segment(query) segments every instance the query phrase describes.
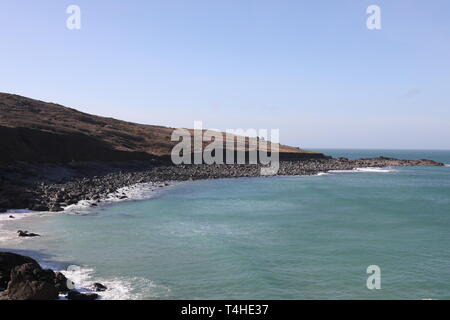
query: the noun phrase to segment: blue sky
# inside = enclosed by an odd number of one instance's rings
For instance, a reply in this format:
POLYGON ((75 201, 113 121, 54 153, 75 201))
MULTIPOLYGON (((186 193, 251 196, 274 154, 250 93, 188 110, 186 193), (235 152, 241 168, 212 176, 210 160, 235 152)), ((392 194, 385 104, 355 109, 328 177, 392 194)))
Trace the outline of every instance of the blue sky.
POLYGON ((173 127, 192 127, 194 120, 203 120, 205 127, 221 129, 236 128, 280 128, 281 142, 302 147, 409 148, 450 149, 450 0, 384 0, 380 1, 352 0, 279 1, 251 0, 204 1, 192 0, 107 0, 1 0, 0 5, 0 91, 13 93, 70 106, 86 112, 142 123, 167 125, 173 127), (382 15, 382 29, 374 31, 366 29, 366 8, 372 4, 380 5, 382 15), (80 5, 82 30, 67 30, 66 25, 66 8, 72 4, 80 5))

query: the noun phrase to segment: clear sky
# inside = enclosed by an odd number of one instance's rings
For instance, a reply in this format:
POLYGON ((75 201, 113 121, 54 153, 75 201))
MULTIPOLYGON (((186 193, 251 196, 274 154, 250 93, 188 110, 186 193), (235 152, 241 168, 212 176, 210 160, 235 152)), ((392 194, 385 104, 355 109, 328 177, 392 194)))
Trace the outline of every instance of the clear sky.
POLYGON ((87 112, 141 123, 166 125, 173 127, 192 127, 194 120, 203 120, 205 127, 221 129, 234 128, 280 128, 281 142, 302 147, 406 148, 450 149, 450 0, 309 0, 225 0, 129 0, 0 0, 0 91, 55 102, 87 112), (382 30, 368 30, 366 26, 366 8, 374 3, 381 8, 382 30), (81 30, 66 29, 67 7, 73 3, 81 8, 81 30))

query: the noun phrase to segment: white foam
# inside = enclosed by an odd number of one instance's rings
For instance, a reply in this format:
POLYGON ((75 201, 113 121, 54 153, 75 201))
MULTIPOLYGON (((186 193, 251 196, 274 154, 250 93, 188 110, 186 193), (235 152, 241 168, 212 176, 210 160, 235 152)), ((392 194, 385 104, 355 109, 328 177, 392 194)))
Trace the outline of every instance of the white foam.
POLYGON ((331 170, 328 172, 333 173, 390 173, 395 172, 397 171, 391 168, 368 167, 367 167, 365 168, 358 168, 350 170, 331 170))
POLYGON ((357 172, 357 171, 353 169, 354 170, 330 170, 329 173, 352 173, 357 172))
POLYGON ((368 172, 385 173, 389 173, 397 171, 391 168, 382 168, 372 167, 368 167, 366 168, 357 168, 356 171, 359 172, 368 172))
POLYGON ((444 164, 445 167, 450 167, 450 164, 444 164))
MULTIPOLYGON (((149 199, 156 196, 160 190, 174 185, 179 182, 171 181, 169 182, 141 183, 117 189, 117 191, 109 194, 107 196, 100 199, 100 203, 94 200, 82 200, 75 204, 63 207, 64 211, 67 213, 78 213, 87 212, 92 209, 93 204, 104 204, 127 201, 142 200, 149 199)), ((8 217, 13 214, 15 219, 20 219, 28 217, 32 215, 41 215, 49 212, 39 212, 26 209, 12 209, 0 214, 0 221, 15 220, 8 217)))
POLYGON ((0 221, 11 221, 18 220, 32 216, 42 214, 42 212, 33 211, 26 209, 16 209, 14 210, 8 210, 8 211, 4 213, 0 213, 0 221), (10 218, 11 214, 14 218, 10 218))
MULTIPOLYGON (((105 278, 98 278, 94 277, 95 271, 93 268, 87 267, 76 267, 72 266, 65 270, 59 271, 62 273, 70 280, 74 282, 76 290, 83 293, 93 292, 92 287, 93 283, 97 282, 102 284, 107 287, 106 291, 100 292, 96 292, 101 300, 136 300, 148 298, 164 298, 169 296, 171 289, 162 285, 158 285, 148 279, 137 277, 133 277, 129 278, 125 277, 105 278)), ((60 297, 64 300, 64 295, 60 297)))
POLYGON ((322 176, 329 175, 329 173, 325 172, 320 172, 316 175, 318 176, 322 176))
POLYGON ((76 213, 76 214, 88 212, 92 210, 93 204, 101 205, 127 201, 143 200, 152 198, 157 195, 159 190, 176 184, 176 182, 162 182, 160 183, 142 183, 120 188, 115 192, 109 194, 105 197, 101 198, 99 202, 92 200, 81 200, 76 204, 67 206, 63 208, 66 213, 76 213))

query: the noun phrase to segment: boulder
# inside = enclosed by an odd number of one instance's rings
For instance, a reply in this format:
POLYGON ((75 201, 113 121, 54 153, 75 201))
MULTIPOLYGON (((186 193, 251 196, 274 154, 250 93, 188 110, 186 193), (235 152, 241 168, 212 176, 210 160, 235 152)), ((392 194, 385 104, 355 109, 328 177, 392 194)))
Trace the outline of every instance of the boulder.
POLYGON ((58 272, 56 273, 55 274, 55 286, 59 293, 65 293, 70 291, 74 287, 74 283, 66 278, 63 273, 58 272))
POLYGON ((31 264, 35 266, 40 268, 39 264, 33 259, 25 256, 8 252, 0 252, 0 288, 6 289, 8 284, 11 279, 11 271, 16 267, 25 264, 31 264))
POLYGON ((3 297, 12 300, 52 300, 58 298, 58 291, 55 286, 55 273, 51 270, 44 270, 38 264, 37 266, 33 263, 27 263, 15 267, 11 272, 11 279, 8 284, 7 289, 2 293, 3 297))
POLYGON ((93 287, 96 292, 102 292, 107 290, 107 287, 100 283, 95 283, 94 282, 93 287))
POLYGON ((86 294, 78 292, 80 291, 74 290, 70 290, 67 295, 67 299, 72 300, 95 300, 99 297, 98 294, 92 293, 88 293, 86 294))

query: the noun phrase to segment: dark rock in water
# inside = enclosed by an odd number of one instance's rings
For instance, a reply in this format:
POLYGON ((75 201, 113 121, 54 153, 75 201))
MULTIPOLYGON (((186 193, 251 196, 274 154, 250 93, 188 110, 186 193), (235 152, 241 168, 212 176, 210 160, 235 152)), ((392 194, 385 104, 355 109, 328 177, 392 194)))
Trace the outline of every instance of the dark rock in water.
POLYGON ((125 195, 121 196, 118 198, 122 200, 124 199, 126 199, 129 198, 125 195))
POLYGON ((34 233, 30 233, 27 231, 18 230, 17 232, 19 237, 37 237, 41 235, 34 233))
POLYGON ((10 219, 14 219, 15 217, 12 215, 9 216, 10 219))
POLYGON ((93 293, 83 294, 76 290, 70 290, 67 295, 67 299, 72 300, 95 300, 99 297, 98 294, 93 293))
POLYGON ((55 286, 55 273, 51 270, 44 270, 38 264, 37 266, 33 263, 27 263, 15 267, 11 272, 11 279, 8 284, 7 289, 1 293, 0 299, 17 300, 52 300, 58 298, 58 291, 55 286))
POLYGON ((93 286, 95 291, 100 292, 106 291, 107 289, 107 287, 100 283, 94 283, 93 286))
POLYGON ((64 293, 68 292, 73 289, 74 285, 74 283, 66 278, 63 273, 57 272, 55 275, 55 286, 59 293, 64 293))
POLYGON ((0 288, 6 289, 11 278, 11 271, 16 267, 25 264, 33 264, 36 268, 41 266, 37 263, 34 259, 24 256, 8 252, 0 252, 0 288))

